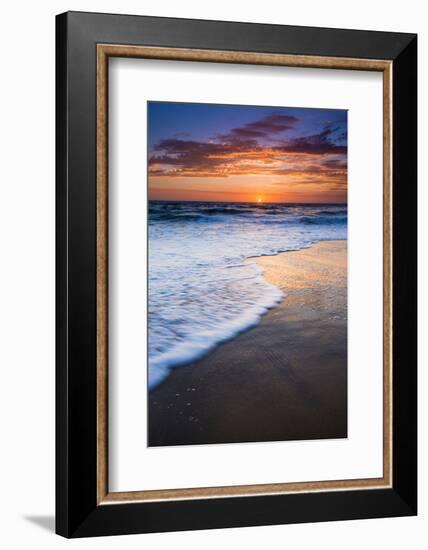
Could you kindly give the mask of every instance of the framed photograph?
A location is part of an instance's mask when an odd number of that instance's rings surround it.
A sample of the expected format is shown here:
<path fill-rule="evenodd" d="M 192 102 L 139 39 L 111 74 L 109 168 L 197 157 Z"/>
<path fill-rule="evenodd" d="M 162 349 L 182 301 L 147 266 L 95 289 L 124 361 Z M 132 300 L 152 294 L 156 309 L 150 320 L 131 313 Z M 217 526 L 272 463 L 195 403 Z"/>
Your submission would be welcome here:
<path fill-rule="evenodd" d="M 57 313 L 56 508 L 57 534 L 74 537 L 415 515 L 417 510 L 416 327 L 416 99 L 417 37 L 409 34 L 68 12 L 57 16 L 57 150 Z"/>

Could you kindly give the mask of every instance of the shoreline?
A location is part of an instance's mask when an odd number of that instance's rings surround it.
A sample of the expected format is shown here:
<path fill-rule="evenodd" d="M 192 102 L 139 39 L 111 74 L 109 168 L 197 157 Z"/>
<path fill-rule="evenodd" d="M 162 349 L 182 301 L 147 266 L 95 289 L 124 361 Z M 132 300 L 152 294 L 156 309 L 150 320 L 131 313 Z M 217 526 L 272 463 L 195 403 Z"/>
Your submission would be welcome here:
<path fill-rule="evenodd" d="M 270 305 L 259 306 L 265 310 L 257 315 L 254 312 L 255 319 L 251 321 L 246 320 L 241 322 L 241 326 L 232 334 L 225 335 L 216 342 L 211 345 L 205 350 L 199 353 L 194 352 L 194 356 L 190 359 L 186 359 L 177 356 L 174 360 L 170 360 L 169 364 L 161 367 L 165 374 L 156 376 L 156 382 L 148 383 L 149 392 L 154 390 L 165 381 L 173 370 L 193 363 L 202 359 L 212 352 L 216 348 L 224 343 L 232 340 L 241 334 L 255 327 L 269 311 L 280 304 L 285 298 L 285 289 L 281 288 L 275 283 L 270 283 L 278 292 L 278 296 L 273 298 Z M 323 240 L 317 241 L 311 245 L 294 250 L 285 250 L 270 254 L 264 254 L 260 256 L 250 256 L 242 260 L 242 264 L 249 263 L 256 264 L 263 269 L 259 276 L 267 282 L 264 271 L 263 258 L 275 257 L 280 255 L 307 250 L 316 245 L 323 242 L 347 242 L 346 239 L 336 239 L 334 240 Z M 241 319 L 245 318 L 245 314 L 241 314 Z"/>
<path fill-rule="evenodd" d="M 251 257 L 245 260 L 257 263 L 263 270 L 262 278 L 285 293 L 282 301 L 263 314 L 256 325 L 221 343 L 198 360 L 176 368 L 157 386 L 149 392 L 149 446 L 335 438 L 347 436 L 346 314 L 347 296 L 347 240 L 321 241 L 307 248 L 268 256 Z"/>

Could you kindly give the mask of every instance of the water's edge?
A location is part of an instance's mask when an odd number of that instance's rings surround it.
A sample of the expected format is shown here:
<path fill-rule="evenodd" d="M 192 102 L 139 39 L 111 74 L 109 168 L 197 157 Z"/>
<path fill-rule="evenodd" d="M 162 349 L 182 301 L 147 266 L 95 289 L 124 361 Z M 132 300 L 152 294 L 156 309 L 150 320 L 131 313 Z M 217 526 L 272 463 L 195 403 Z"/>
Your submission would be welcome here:
<path fill-rule="evenodd" d="M 150 361 L 150 365 L 147 365 L 148 378 L 148 390 L 152 391 L 162 383 L 168 376 L 172 369 L 190 364 L 205 357 L 221 344 L 234 339 L 239 335 L 258 325 L 267 312 L 282 302 L 286 295 L 282 290 L 266 281 L 263 276 L 264 270 L 256 262 L 257 257 L 276 256 L 290 252 L 297 252 L 308 249 L 321 242 L 346 241 L 347 239 L 334 238 L 332 239 L 319 239 L 293 250 L 277 250 L 276 253 L 251 256 L 242 260 L 243 265 L 246 261 L 255 265 L 259 271 L 257 280 L 263 282 L 266 289 L 270 289 L 270 293 L 266 297 L 265 303 L 255 305 L 231 321 L 225 322 L 222 328 L 208 334 L 200 333 L 198 341 L 184 342 L 177 346 L 170 352 L 162 354 L 158 361 L 154 357 Z"/>

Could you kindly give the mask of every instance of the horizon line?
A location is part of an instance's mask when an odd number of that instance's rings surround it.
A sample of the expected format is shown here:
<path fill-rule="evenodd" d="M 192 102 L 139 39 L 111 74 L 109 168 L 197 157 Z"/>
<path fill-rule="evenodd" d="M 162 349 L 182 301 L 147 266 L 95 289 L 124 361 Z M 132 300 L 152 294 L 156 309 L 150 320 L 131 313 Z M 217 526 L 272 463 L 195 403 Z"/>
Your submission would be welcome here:
<path fill-rule="evenodd" d="M 148 202 L 180 203 L 212 203 L 235 204 L 240 204 L 244 203 L 247 204 L 264 205 L 273 204 L 296 205 L 339 205 L 341 206 L 348 205 L 348 202 L 321 202 L 283 201 L 265 201 L 261 202 L 253 201 L 233 201 L 211 200 L 188 200 L 166 199 L 148 199 Z"/>

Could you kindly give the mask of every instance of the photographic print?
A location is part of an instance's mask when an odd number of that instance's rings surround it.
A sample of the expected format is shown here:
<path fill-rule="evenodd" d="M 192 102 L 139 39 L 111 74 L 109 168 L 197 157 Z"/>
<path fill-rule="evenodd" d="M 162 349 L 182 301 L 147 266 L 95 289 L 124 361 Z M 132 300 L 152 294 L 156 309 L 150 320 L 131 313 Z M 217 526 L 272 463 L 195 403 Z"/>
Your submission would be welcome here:
<path fill-rule="evenodd" d="M 347 438 L 347 110 L 164 102 L 151 101 L 147 103 L 148 117 L 148 446 L 236 443 Z"/>
<path fill-rule="evenodd" d="M 56 533 L 69 538 L 408 516 L 417 515 L 417 157 L 417 38 L 416 34 L 76 12 L 56 16 L 56 456 Z"/>

